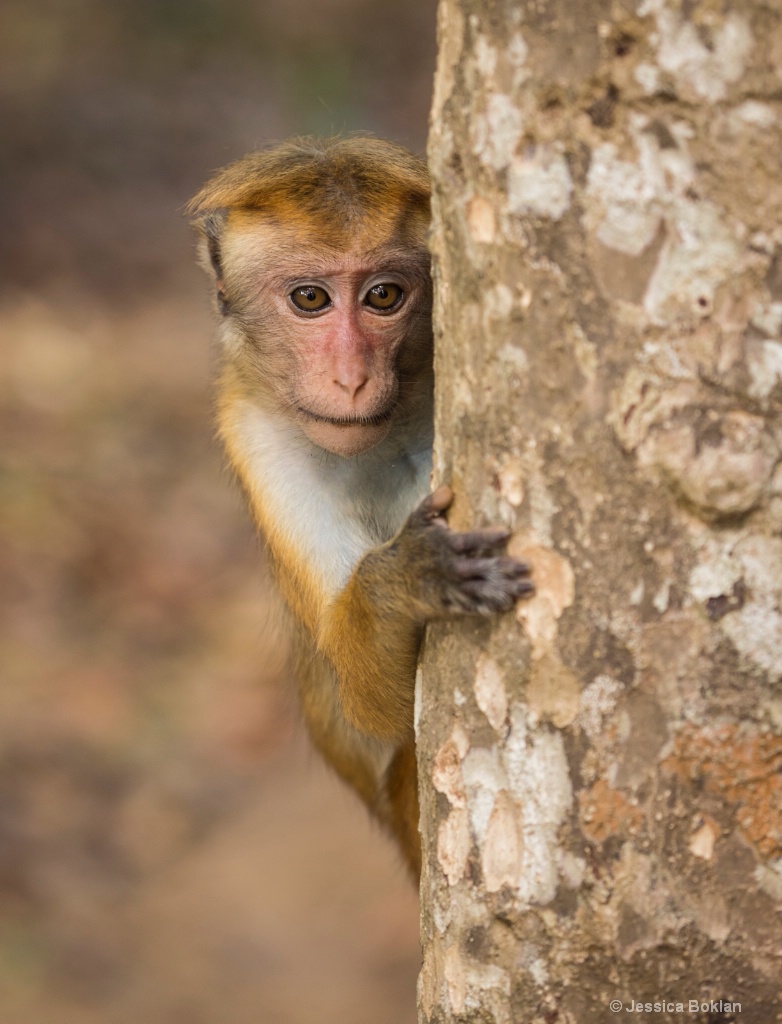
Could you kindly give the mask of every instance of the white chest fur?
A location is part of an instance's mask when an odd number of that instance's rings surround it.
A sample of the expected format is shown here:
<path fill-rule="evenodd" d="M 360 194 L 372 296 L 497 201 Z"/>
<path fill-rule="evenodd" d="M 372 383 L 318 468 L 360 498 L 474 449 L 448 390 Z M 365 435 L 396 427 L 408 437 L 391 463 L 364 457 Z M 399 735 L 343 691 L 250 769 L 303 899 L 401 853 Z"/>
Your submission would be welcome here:
<path fill-rule="evenodd" d="M 275 522 L 281 525 L 283 542 L 302 552 L 312 571 L 321 576 L 327 592 L 336 593 L 343 587 L 358 561 L 369 550 L 390 539 L 429 490 L 431 467 L 431 444 L 424 424 L 424 437 L 413 436 L 407 444 L 397 439 L 385 441 L 368 452 L 352 458 L 337 457 L 313 445 L 296 427 L 246 401 L 241 409 L 233 438 L 241 447 L 241 462 L 252 477 L 252 490 L 258 489 Z"/>

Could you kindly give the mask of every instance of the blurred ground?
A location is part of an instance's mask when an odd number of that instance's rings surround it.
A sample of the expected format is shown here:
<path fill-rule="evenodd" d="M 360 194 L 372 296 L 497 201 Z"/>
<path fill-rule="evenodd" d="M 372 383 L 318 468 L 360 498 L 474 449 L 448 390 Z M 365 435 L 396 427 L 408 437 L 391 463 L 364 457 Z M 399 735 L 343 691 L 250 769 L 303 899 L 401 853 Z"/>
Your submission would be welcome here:
<path fill-rule="evenodd" d="M 280 660 L 263 633 L 263 561 L 239 497 L 223 470 L 210 428 L 210 305 L 180 208 L 211 171 L 256 145 L 294 133 L 368 129 L 423 149 L 434 59 L 434 3 L 399 0 L 392 15 L 365 0 L 255 0 L 112 0 L 3 0 L 0 23 L 0 550 L 0 1024 L 402 1024 L 413 1019 L 418 952 L 416 899 L 392 848 L 375 832 L 355 799 L 324 771 L 305 745 Z"/>

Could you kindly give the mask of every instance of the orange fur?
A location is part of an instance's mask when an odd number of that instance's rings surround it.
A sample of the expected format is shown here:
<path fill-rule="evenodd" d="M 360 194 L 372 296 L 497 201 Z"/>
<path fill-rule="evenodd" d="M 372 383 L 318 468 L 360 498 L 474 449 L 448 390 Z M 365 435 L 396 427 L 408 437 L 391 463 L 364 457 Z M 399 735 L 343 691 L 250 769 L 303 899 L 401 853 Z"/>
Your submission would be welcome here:
<path fill-rule="evenodd" d="M 429 180 L 425 165 L 401 146 L 369 137 L 352 137 L 322 140 L 295 139 L 269 150 L 253 153 L 217 173 L 191 201 L 187 210 L 195 217 L 222 209 L 262 209 L 282 224 L 294 225 L 317 217 L 321 228 L 328 228 L 331 218 L 336 216 L 338 224 L 370 210 L 374 217 L 416 210 L 428 218 Z"/>

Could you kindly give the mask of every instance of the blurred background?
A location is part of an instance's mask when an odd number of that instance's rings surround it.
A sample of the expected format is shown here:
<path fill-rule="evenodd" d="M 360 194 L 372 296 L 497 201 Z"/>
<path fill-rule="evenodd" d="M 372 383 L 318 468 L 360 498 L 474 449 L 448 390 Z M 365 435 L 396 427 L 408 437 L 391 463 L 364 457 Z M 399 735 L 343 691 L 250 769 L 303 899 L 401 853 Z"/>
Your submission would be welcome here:
<path fill-rule="evenodd" d="M 240 496 L 224 469 L 211 427 L 212 314 L 206 279 L 193 263 L 193 240 L 181 208 L 211 172 L 253 148 L 292 134 L 371 130 L 423 152 L 435 54 L 435 0 L 398 0 L 392 9 L 358 0 L 5 0 L 0 7 L 0 685 L 0 1024 L 402 1024 L 413 1021 L 418 957 L 416 896 L 393 849 L 369 822 L 362 809 L 309 752 L 279 656 L 262 633 L 265 598 L 262 558 Z"/>

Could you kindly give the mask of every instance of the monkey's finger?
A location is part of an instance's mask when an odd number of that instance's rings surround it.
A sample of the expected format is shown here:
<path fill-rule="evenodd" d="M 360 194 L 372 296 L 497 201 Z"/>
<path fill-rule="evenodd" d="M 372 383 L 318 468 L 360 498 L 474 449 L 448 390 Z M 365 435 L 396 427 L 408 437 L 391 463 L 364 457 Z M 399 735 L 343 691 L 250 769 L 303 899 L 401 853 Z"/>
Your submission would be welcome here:
<path fill-rule="evenodd" d="M 419 511 L 429 516 L 433 514 L 438 515 L 445 510 L 452 504 L 454 496 L 453 490 L 448 485 L 441 485 L 432 493 L 425 498 L 419 506 Z"/>
<path fill-rule="evenodd" d="M 506 545 L 511 536 L 510 532 L 505 530 L 482 530 L 465 533 L 449 533 L 449 541 L 452 549 L 459 554 L 481 551 L 489 551 Z"/>
<path fill-rule="evenodd" d="M 535 590 L 534 584 L 528 579 L 504 580 L 467 580 L 461 586 L 462 593 L 476 602 L 476 611 L 506 610 L 512 607 L 516 600 L 531 596 Z"/>
<path fill-rule="evenodd" d="M 529 577 L 503 578 L 495 574 L 480 578 L 465 579 L 459 586 L 464 593 L 485 597 L 495 595 L 501 606 L 504 606 L 504 598 L 496 595 L 503 595 L 511 600 L 511 603 L 517 599 L 535 594 L 535 585 Z"/>
<path fill-rule="evenodd" d="M 532 566 L 528 563 L 522 560 L 510 556 L 506 556 L 498 559 L 499 566 L 503 573 L 509 577 L 513 578 L 530 575 L 532 571 Z"/>
<path fill-rule="evenodd" d="M 421 501 L 408 520 L 413 527 L 434 524 L 443 528 L 448 527 L 442 514 L 452 503 L 454 495 L 450 487 L 443 485 Z"/>
<path fill-rule="evenodd" d="M 535 586 L 531 579 L 525 578 L 514 579 L 510 588 L 515 598 L 530 596 L 535 593 Z"/>
<path fill-rule="evenodd" d="M 453 564 L 457 575 L 464 579 L 486 579 L 492 577 L 499 577 L 511 580 L 530 576 L 531 569 L 528 564 L 509 557 L 495 558 L 497 557 L 481 558 L 462 556 L 455 559 Z"/>

